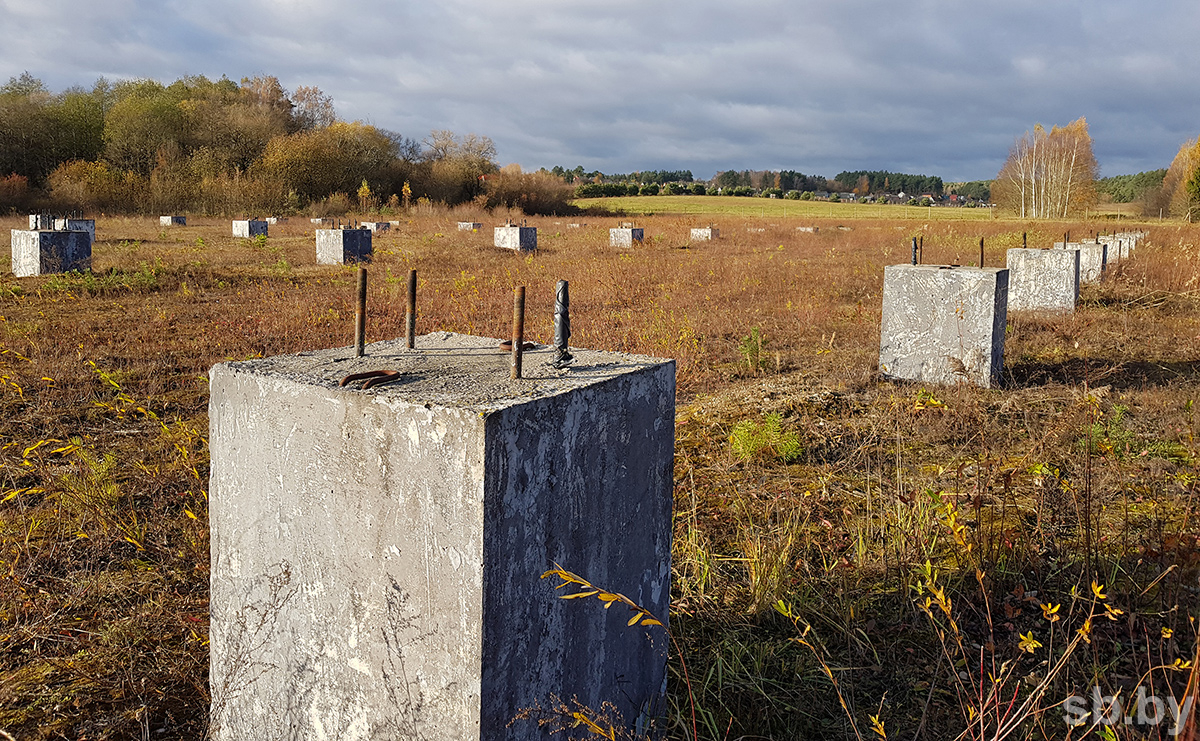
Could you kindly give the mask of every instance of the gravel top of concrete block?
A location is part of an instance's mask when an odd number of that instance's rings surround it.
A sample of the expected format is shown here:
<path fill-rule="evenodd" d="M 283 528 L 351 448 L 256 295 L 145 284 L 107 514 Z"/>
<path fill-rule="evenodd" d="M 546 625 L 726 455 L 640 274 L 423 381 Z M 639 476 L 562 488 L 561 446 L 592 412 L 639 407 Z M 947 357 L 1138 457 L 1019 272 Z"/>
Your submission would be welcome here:
<path fill-rule="evenodd" d="M 364 357 L 356 358 L 352 346 L 220 364 L 235 373 L 247 373 L 304 385 L 338 389 L 338 393 L 373 395 L 381 401 L 474 410 L 483 413 L 557 395 L 674 361 L 667 359 L 623 353 L 570 348 L 574 359 L 568 369 L 553 368 L 555 353 L 551 345 L 540 345 L 523 353 L 521 380 L 510 380 L 511 351 L 498 348 L 501 340 L 440 331 L 416 337 L 416 349 L 408 350 L 403 339 L 376 342 L 366 345 Z M 396 370 L 404 374 L 400 380 L 363 390 L 355 382 L 339 389 L 339 382 L 344 376 L 376 370 Z"/>

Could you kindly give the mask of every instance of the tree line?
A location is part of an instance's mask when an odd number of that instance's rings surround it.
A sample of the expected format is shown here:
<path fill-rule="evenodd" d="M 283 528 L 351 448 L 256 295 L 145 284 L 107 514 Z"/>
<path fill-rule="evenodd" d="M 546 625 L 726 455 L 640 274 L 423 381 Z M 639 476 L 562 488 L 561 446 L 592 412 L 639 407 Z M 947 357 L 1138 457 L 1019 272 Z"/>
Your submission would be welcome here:
<path fill-rule="evenodd" d="M 108 81 L 101 78 L 89 89 L 78 87 L 55 93 L 27 72 L 0 86 L 0 210 L 43 208 L 111 212 L 287 213 L 308 208 L 333 212 L 405 207 L 422 199 L 451 205 L 473 200 L 485 206 L 512 205 L 518 200 L 562 211 L 571 192 L 556 180 L 518 171 L 500 174 L 494 144 L 489 137 L 435 130 L 420 141 L 364 123 L 339 120 L 331 98 L 316 87 L 302 86 L 288 92 L 274 76 L 211 80 L 203 76 L 185 76 L 167 85 L 154 80 Z M 522 190 L 526 187 L 540 190 L 533 198 Z"/>

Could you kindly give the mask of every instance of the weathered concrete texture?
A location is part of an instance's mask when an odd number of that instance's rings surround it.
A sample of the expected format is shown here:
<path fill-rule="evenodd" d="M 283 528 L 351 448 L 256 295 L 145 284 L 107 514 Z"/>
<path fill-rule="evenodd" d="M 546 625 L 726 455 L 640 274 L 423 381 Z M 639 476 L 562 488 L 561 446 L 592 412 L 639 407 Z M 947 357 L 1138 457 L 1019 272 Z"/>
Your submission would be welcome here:
<path fill-rule="evenodd" d="M 578 229 L 587 225 L 584 221 L 580 223 L 568 223 L 566 228 L 573 229 Z"/>
<path fill-rule="evenodd" d="M 90 243 L 94 245 L 96 232 L 95 221 L 91 219 L 64 218 L 62 219 L 55 219 L 53 229 L 61 231 L 88 231 Z"/>
<path fill-rule="evenodd" d="M 703 228 L 691 228 L 690 233 L 690 239 L 693 241 L 710 241 L 714 239 L 718 239 L 720 235 L 718 229 L 711 227 L 705 227 Z"/>
<path fill-rule="evenodd" d="M 46 274 L 89 269 L 91 264 L 92 239 L 87 231 L 11 230 L 11 260 L 12 272 L 18 277 L 28 277 Z"/>
<path fill-rule="evenodd" d="M 372 256 L 372 232 L 368 229 L 317 229 L 316 234 L 316 256 L 318 264 L 346 264 L 370 261 Z"/>
<path fill-rule="evenodd" d="M 252 238 L 258 236 L 268 236 L 268 225 L 266 221 L 260 220 L 234 220 L 232 223 L 232 233 L 233 237 Z"/>
<path fill-rule="evenodd" d="M 538 578 L 554 563 L 625 595 L 664 619 L 668 613 L 674 420 L 674 361 L 575 349 L 571 370 L 555 370 L 549 346 L 525 354 L 525 380 L 509 381 L 508 355 L 497 350 L 497 340 L 440 333 L 418 338 L 415 352 L 399 341 L 371 344 L 360 360 L 347 348 L 218 365 L 211 372 L 210 424 L 211 628 L 212 739 L 544 739 L 544 732 L 529 720 L 506 727 L 519 710 L 558 695 L 595 708 L 612 701 L 627 722 L 663 710 L 667 638 L 663 627 L 626 627 L 631 613 L 618 604 L 608 611 L 595 599 L 560 601 L 556 580 Z M 366 391 L 337 387 L 342 375 L 373 369 L 399 369 L 401 381 Z"/>
<path fill-rule="evenodd" d="M 482 224 L 477 222 L 457 222 L 457 231 L 466 231 L 477 232 L 484 227 Z"/>
<path fill-rule="evenodd" d="M 313 224 L 319 226 L 334 226 L 335 220 L 331 218 L 318 217 L 320 218 L 311 218 L 310 221 Z"/>
<path fill-rule="evenodd" d="M 1107 266 L 1107 248 L 1105 244 L 1075 242 L 1066 243 L 1056 241 L 1053 248 L 1079 251 L 1080 277 L 1081 283 L 1095 282 L 1101 279 Z"/>
<path fill-rule="evenodd" d="M 885 266 L 882 309 L 880 370 L 888 378 L 949 385 L 963 382 L 989 388 L 999 382 L 1003 363 L 1009 277 L 1008 269 L 905 264 Z"/>
<path fill-rule="evenodd" d="M 1007 250 L 1007 266 L 1009 273 L 1008 299 L 1007 308 L 1011 311 L 1073 312 L 1078 301 L 1080 274 L 1080 253 L 1076 250 L 1064 250 L 1015 248 Z"/>
<path fill-rule="evenodd" d="M 537 246 L 537 231 L 536 227 L 516 226 L 502 226 L 494 228 L 494 246 L 502 248 L 523 251 L 535 250 Z"/>
<path fill-rule="evenodd" d="M 186 216 L 160 216 L 160 226 L 166 227 L 175 226 L 186 226 Z"/>
<path fill-rule="evenodd" d="M 47 214 L 30 214 L 28 217 L 29 230 L 50 230 L 54 229 L 54 218 Z"/>
<path fill-rule="evenodd" d="M 819 227 L 813 226 L 800 226 L 795 229 L 800 232 L 813 233 L 819 233 Z"/>
<path fill-rule="evenodd" d="M 610 246 L 625 247 L 631 247 L 636 244 L 641 245 L 644 241 L 644 228 L 610 228 Z"/>
<path fill-rule="evenodd" d="M 288 217 L 267 217 L 263 220 L 269 225 L 273 225 L 288 222 Z"/>
<path fill-rule="evenodd" d="M 369 230 L 374 233 L 375 232 L 389 231 L 391 227 L 391 223 L 386 221 L 376 221 L 372 222 L 362 222 L 361 227 Z"/>

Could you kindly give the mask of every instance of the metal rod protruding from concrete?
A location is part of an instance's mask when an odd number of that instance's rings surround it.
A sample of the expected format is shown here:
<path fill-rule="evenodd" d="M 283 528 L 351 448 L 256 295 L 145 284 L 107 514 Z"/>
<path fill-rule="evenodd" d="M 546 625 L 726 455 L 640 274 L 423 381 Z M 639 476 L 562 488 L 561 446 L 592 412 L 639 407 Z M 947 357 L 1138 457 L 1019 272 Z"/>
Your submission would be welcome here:
<path fill-rule="evenodd" d="M 918 239 L 918 264 L 923 264 L 923 235 L 920 235 Z"/>
<path fill-rule="evenodd" d="M 1023 232 L 1022 235 L 1022 246 L 1023 248 L 1027 248 L 1027 232 Z"/>
<path fill-rule="evenodd" d="M 918 264 L 918 247 L 917 238 L 913 236 L 912 241 L 912 251 L 911 262 L 914 266 Z"/>
<path fill-rule="evenodd" d="M 355 356 L 360 357 L 364 356 L 365 340 L 366 318 L 367 269 L 360 266 L 358 272 L 358 282 L 355 335 Z"/>
<path fill-rule="evenodd" d="M 410 272 L 408 280 L 407 302 L 406 325 L 406 345 L 408 349 L 413 349 L 415 345 L 416 298 L 417 280 L 417 271 L 413 268 Z"/>
<path fill-rule="evenodd" d="M 511 380 L 522 379 L 522 353 L 524 341 L 523 337 L 525 304 L 525 286 L 519 286 L 514 289 L 514 306 L 512 334 Z"/>
<path fill-rule="evenodd" d="M 564 367 L 572 361 L 572 356 L 569 352 L 569 340 L 571 333 L 569 307 L 569 283 L 565 280 L 558 280 L 556 287 L 554 318 L 554 335 L 555 357 L 554 366 L 560 368 Z"/>
<path fill-rule="evenodd" d="M 979 265 L 981 268 L 984 267 L 984 239 L 982 236 L 979 241 L 979 246 L 980 250 L 979 257 Z"/>

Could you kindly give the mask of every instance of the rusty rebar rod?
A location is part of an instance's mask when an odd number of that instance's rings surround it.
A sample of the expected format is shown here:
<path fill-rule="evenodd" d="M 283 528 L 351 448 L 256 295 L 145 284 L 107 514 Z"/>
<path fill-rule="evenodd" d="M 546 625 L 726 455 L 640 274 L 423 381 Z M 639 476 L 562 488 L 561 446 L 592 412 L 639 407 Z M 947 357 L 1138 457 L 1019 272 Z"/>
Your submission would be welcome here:
<path fill-rule="evenodd" d="M 413 349 L 415 345 L 416 299 L 417 281 L 417 271 L 413 268 L 410 272 L 408 280 L 407 302 L 406 325 L 406 345 L 408 349 Z"/>
<path fill-rule="evenodd" d="M 916 265 L 918 264 L 918 247 L 917 238 L 913 236 L 912 241 L 912 247 L 911 264 Z"/>
<path fill-rule="evenodd" d="M 356 319 L 355 332 L 355 356 L 360 357 L 364 356 L 366 321 L 367 272 L 366 267 L 359 267 L 358 271 Z"/>
<path fill-rule="evenodd" d="M 984 239 L 982 236 L 979 241 L 979 267 L 984 268 Z"/>
<path fill-rule="evenodd" d="M 511 379 L 522 379 L 522 355 L 524 342 L 523 338 L 525 307 L 525 286 L 519 286 L 514 289 L 514 304 L 512 334 Z"/>

